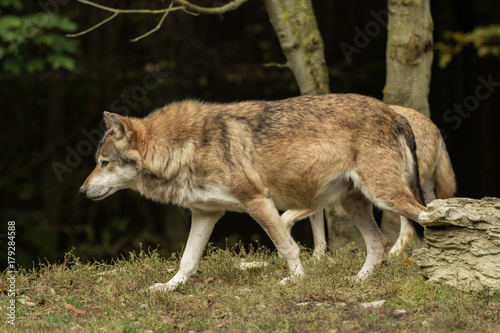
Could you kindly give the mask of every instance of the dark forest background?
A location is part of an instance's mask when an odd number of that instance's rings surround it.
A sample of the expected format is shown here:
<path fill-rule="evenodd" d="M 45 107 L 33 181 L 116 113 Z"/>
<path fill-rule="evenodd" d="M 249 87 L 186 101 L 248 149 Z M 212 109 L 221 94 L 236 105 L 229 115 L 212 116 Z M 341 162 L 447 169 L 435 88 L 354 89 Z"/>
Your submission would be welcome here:
<path fill-rule="evenodd" d="M 58 261 L 71 249 L 83 259 L 109 259 L 140 247 L 157 248 L 164 257 L 182 249 L 189 229 L 189 212 L 181 208 L 156 204 L 131 191 L 122 191 L 100 202 L 93 202 L 78 195 L 78 189 L 94 166 L 94 153 L 103 111 L 108 110 L 140 117 L 169 102 L 188 98 L 224 102 L 258 99 L 277 99 L 299 95 L 298 88 L 289 69 L 268 64 L 286 62 L 262 2 L 252 0 L 237 10 L 226 14 L 192 16 L 182 12 L 171 13 L 159 31 L 135 43 L 129 40 L 153 28 L 160 17 L 151 15 L 123 15 L 91 32 L 68 42 L 35 42 L 29 39 L 18 45 L 18 53 L 0 52 L 1 147 L 3 156 L 0 163 L 1 220 L 0 241 L 6 244 L 7 221 L 16 220 L 16 260 L 27 269 L 40 261 Z M 459 196 L 475 198 L 500 195 L 500 92 L 500 58 L 494 56 L 478 57 L 476 48 L 467 47 L 444 68 L 438 67 L 439 55 L 435 53 L 430 96 L 431 118 L 443 132 L 457 177 Z M 340 46 L 342 42 L 355 46 L 356 34 L 375 18 L 370 12 L 386 9 L 386 0 L 322 1 L 313 1 L 320 32 L 324 39 L 331 91 L 359 93 L 381 98 L 385 80 L 386 29 L 370 39 L 369 43 L 347 61 Z M 444 0 L 431 2 L 435 27 L 434 42 L 444 41 L 445 31 L 469 32 L 478 26 L 500 23 L 500 7 L 497 0 Z M 21 5 L 1 7 L 1 15 L 32 15 L 38 12 L 48 12 L 76 23 L 78 27 L 69 25 L 66 30 L 82 31 L 110 15 L 99 9 L 71 1 L 53 1 L 27 2 L 5 0 Z M 229 213 L 216 226 L 211 242 L 218 246 L 232 245 L 241 240 L 245 243 L 257 242 L 272 246 L 262 229 L 246 215 Z M 163 8 L 166 4 L 160 1 L 106 1 L 107 5 L 123 8 Z M 301 244 L 312 246 L 309 224 L 299 223 L 293 232 Z M 488 80 L 492 81 L 487 98 L 475 99 L 478 87 Z M 462 114 L 446 111 L 465 104 L 470 110 Z M 65 56 L 48 58 L 54 51 L 54 43 Z M 0 256 L 2 264 L 6 257 L 6 245 Z M 58 31 L 57 27 L 47 26 L 46 31 Z M 199 2 L 210 6 L 212 1 Z M 4 52 L 8 45 L 2 40 Z"/>

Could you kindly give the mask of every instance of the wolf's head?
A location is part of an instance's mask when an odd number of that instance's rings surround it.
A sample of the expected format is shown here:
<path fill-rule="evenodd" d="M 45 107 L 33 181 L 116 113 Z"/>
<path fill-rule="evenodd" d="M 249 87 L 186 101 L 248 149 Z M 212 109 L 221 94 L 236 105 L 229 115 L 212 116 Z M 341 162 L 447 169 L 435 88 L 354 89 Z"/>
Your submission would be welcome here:
<path fill-rule="evenodd" d="M 136 185 L 136 181 L 142 164 L 138 148 L 142 133 L 141 128 L 140 120 L 131 118 L 123 117 L 117 114 L 104 112 L 104 119 L 108 129 L 101 141 L 97 149 L 96 156 L 96 167 L 88 177 L 80 189 L 79 193 L 93 200 L 101 200 L 119 190 L 124 189 L 135 189 Z"/>

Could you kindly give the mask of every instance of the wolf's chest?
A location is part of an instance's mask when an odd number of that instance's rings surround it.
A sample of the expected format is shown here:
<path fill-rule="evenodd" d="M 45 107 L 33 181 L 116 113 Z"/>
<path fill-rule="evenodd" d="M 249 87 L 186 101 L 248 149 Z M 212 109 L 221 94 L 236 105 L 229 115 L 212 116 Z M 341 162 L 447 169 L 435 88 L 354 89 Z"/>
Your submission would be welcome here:
<path fill-rule="evenodd" d="M 212 184 L 199 188 L 190 189 L 185 198 L 185 201 L 182 205 L 192 209 L 195 209 L 207 211 L 212 211 L 225 210 L 239 212 L 244 212 L 246 211 L 243 204 L 224 186 L 219 184 Z"/>

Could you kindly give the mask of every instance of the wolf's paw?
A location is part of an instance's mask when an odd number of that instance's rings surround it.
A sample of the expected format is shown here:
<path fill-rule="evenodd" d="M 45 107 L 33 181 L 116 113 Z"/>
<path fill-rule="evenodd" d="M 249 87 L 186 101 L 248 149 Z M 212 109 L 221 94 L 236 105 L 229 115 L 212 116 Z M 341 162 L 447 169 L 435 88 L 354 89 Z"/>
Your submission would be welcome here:
<path fill-rule="evenodd" d="M 315 249 L 313 253 L 313 258 L 318 260 L 322 258 L 325 254 L 325 251 L 320 249 L 320 250 Z"/>
<path fill-rule="evenodd" d="M 354 283 L 358 283 L 362 281 L 362 279 L 361 279 L 357 276 L 344 276 L 343 279 L 350 282 Z"/>
<path fill-rule="evenodd" d="M 168 283 L 156 283 L 149 287 L 149 289 L 150 291 L 155 292 L 166 292 L 174 290 L 177 286 L 178 285 L 172 285 Z"/>
<path fill-rule="evenodd" d="M 283 279 L 278 283 L 281 285 L 285 285 L 294 281 L 293 280 L 291 277 L 287 277 Z"/>
<path fill-rule="evenodd" d="M 361 272 L 354 276 L 344 276 L 344 279 L 353 283 L 360 283 L 364 281 L 370 274 L 362 274 Z"/>
<path fill-rule="evenodd" d="M 403 249 L 397 242 L 391 249 L 389 252 L 389 255 L 395 256 L 399 256 L 402 253 Z"/>
<path fill-rule="evenodd" d="M 281 284 L 279 285 L 285 285 L 289 283 L 295 283 L 299 281 L 304 277 L 304 273 L 302 272 L 300 273 L 296 273 L 291 275 L 291 276 L 283 278 L 279 283 Z"/>

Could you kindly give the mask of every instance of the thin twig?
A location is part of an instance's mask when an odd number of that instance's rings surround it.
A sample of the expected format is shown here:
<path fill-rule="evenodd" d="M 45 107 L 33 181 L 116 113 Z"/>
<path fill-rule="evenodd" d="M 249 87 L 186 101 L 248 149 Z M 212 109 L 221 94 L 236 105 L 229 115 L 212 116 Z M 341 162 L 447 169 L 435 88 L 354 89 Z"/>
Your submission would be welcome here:
<path fill-rule="evenodd" d="M 287 68 L 289 67 L 289 63 L 287 62 L 285 63 L 263 63 L 263 66 L 266 67 L 274 67 L 283 68 Z"/>
<path fill-rule="evenodd" d="M 171 8 L 171 6 L 168 8 L 154 10 L 146 9 L 121 9 L 110 7 L 95 3 L 91 1 L 85 0 L 78 0 L 78 2 L 92 6 L 107 11 L 115 13 L 126 14 L 162 14 L 166 12 L 166 11 L 177 10 L 181 10 L 184 8 L 180 6 L 175 8 Z"/>
<path fill-rule="evenodd" d="M 163 23 L 163 22 L 169 13 L 171 11 L 166 11 L 163 15 L 156 27 L 145 33 L 135 38 L 130 40 L 132 42 L 136 42 L 141 39 L 155 32 L 155 31 L 159 30 Z M 173 4 L 172 2 L 169 7 L 170 9 L 173 5 Z"/>
<path fill-rule="evenodd" d="M 66 37 L 77 37 L 85 34 L 95 29 L 118 16 L 119 14 L 120 13 L 116 12 L 106 19 L 100 22 L 88 29 L 84 31 L 78 33 L 72 34 L 66 34 Z"/>

